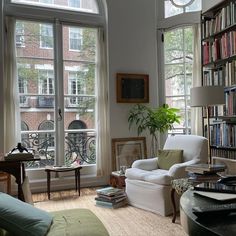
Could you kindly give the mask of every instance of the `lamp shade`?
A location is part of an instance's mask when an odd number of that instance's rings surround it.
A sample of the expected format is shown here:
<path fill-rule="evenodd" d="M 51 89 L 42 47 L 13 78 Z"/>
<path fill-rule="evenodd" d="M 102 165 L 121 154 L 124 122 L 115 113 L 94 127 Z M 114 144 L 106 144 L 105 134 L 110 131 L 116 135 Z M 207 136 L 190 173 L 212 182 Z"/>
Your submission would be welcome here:
<path fill-rule="evenodd" d="M 210 106 L 221 105 L 225 103 L 224 94 L 224 87 L 222 86 L 203 86 L 201 87 L 195 87 L 191 88 L 190 93 L 190 103 L 192 107 L 201 107 Z"/>

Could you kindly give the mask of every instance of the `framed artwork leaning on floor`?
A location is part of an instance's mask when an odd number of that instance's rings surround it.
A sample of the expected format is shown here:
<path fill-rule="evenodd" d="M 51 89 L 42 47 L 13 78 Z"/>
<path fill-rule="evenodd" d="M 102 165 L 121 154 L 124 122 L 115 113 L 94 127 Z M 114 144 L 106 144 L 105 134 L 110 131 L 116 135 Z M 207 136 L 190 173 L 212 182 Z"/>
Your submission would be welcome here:
<path fill-rule="evenodd" d="M 131 167 L 132 163 L 136 160 L 141 159 L 143 159 L 147 157 L 146 143 L 146 138 L 144 137 L 132 137 L 130 138 L 118 138 L 112 139 L 112 167 L 113 171 L 120 170 L 122 165 L 123 168 L 124 166 L 128 168 Z"/>

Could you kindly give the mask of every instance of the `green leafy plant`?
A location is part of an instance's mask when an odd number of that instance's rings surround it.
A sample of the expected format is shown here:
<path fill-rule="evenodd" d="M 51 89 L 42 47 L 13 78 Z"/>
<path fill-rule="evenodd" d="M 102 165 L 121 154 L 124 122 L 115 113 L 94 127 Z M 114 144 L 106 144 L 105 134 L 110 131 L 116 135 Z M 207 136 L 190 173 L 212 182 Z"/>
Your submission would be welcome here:
<path fill-rule="evenodd" d="M 157 150 L 156 150 L 158 139 L 158 133 L 163 133 L 167 131 L 172 129 L 174 123 L 180 123 L 180 116 L 178 115 L 179 109 L 170 107 L 166 104 L 164 104 L 160 107 L 156 108 L 151 108 L 146 106 L 142 104 L 136 104 L 135 106 L 130 109 L 128 120 L 129 124 L 129 128 L 130 130 L 131 126 L 136 125 L 137 126 L 137 130 L 138 136 L 144 131 L 148 130 L 152 138 L 151 153 L 153 155 L 155 155 Z"/>

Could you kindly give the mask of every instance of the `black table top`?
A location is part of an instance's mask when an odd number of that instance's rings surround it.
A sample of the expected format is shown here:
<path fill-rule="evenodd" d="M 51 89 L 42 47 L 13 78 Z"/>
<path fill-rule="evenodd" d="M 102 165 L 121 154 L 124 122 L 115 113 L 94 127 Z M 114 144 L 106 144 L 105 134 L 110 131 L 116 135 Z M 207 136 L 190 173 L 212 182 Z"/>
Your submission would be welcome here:
<path fill-rule="evenodd" d="M 192 212 L 192 208 L 196 206 L 207 206 L 211 204 L 220 204 L 236 202 L 236 200 L 224 201 L 220 201 L 212 199 L 195 194 L 193 190 L 188 190 L 181 196 L 180 203 L 180 213 L 181 223 L 186 232 L 191 236 L 200 235 L 208 236 L 209 235 L 218 235 L 227 236 L 236 235 L 236 212 L 233 212 L 227 215 L 217 214 L 205 217 L 198 217 Z"/>

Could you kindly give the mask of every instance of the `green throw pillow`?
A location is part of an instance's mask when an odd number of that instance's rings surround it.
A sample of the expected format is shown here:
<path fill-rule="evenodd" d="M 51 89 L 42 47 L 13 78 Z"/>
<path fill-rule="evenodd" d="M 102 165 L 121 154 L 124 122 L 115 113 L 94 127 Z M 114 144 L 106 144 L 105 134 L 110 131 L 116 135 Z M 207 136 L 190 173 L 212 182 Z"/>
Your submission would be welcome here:
<path fill-rule="evenodd" d="M 8 231 L 11 235 L 24 236 L 45 236 L 49 229 L 51 225 L 53 217 L 48 213 L 33 206 L 27 203 L 21 201 L 9 195 L 4 193 L 0 193 L 0 227 Z"/>
<path fill-rule="evenodd" d="M 169 170 L 172 165 L 179 163 L 181 163 L 183 158 L 183 150 L 158 150 L 157 156 L 158 158 L 158 167 L 161 169 Z"/>

